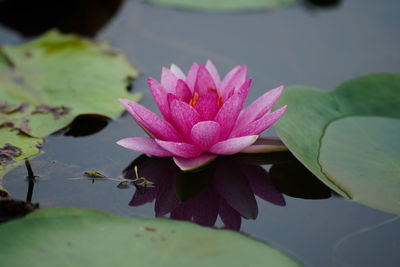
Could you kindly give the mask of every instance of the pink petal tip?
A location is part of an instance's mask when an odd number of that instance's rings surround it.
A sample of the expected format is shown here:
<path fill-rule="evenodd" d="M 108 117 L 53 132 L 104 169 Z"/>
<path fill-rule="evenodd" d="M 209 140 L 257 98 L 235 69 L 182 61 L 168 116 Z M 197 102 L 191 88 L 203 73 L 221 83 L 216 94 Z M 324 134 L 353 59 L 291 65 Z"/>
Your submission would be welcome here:
<path fill-rule="evenodd" d="M 183 171 L 190 171 L 201 167 L 209 163 L 214 160 L 217 156 L 218 155 L 212 154 L 203 154 L 197 157 L 188 159 L 189 158 L 174 157 L 173 159 L 176 165 Z"/>
<path fill-rule="evenodd" d="M 128 137 L 130 138 L 125 138 L 118 141 L 117 140 L 117 144 L 128 149 L 155 156 L 164 157 L 172 156 L 172 153 L 164 149 L 157 144 L 154 139 L 146 137 Z"/>

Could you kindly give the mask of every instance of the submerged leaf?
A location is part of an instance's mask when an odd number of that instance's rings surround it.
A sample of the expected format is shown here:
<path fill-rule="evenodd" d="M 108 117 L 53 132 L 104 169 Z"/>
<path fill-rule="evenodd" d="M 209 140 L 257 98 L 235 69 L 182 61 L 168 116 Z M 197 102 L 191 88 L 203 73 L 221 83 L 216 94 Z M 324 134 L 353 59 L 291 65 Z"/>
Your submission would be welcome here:
<path fill-rule="evenodd" d="M 327 92 L 305 87 L 296 87 L 288 88 L 276 106 L 289 105 L 285 115 L 275 126 L 278 134 L 289 149 L 310 171 L 318 177 L 327 185 L 340 194 L 351 198 L 364 204 L 390 212 L 400 214 L 400 173 L 399 169 L 400 163 L 399 145 L 400 127 L 400 74 L 374 74 L 347 81 L 331 92 Z"/>

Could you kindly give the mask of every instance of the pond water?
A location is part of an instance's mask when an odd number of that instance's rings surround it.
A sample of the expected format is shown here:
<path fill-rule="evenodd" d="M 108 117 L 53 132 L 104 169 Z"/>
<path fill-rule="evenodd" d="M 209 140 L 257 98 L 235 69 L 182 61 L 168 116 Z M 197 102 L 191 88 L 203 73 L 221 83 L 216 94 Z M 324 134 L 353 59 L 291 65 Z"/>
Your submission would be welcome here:
<path fill-rule="evenodd" d="M 142 73 L 133 83 L 133 91 L 145 93 L 142 104 L 155 110 L 155 105 L 147 88 L 146 78 L 150 76 L 159 78 L 161 67 L 174 63 L 186 70 L 193 61 L 202 62 L 210 58 L 223 73 L 238 64 L 247 64 L 253 81 L 248 100 L 253 100 L 267 90 L 283 85 L 307 85 L 329 90 L 341 82 L 357 76 L 378 72 L 395 72 L 400 70 L 400 20 L 398 15 L 400 2 L 396 0 L 375 1 L 371 0 L 344 0 L 325 8 L 303 3 L 267 12 L 252 12 L 229 14 L 192 12 L 149 5 L 139 1 L 124 1 L 115 15 L 94 37 L 99 40 L 109 40 L 114 47 L 124 50 L 129 58 Z M 310 186 L 314 185 L 313 189 L 296 192 L 304 170 L 297 166 L 290 176 L 283 177 L 265 174 L 267 185 L 249 181 L 251 191 L 230 190 L 229 183 L 212 183 L 193 187 L 215 192 L 209 195 L 239 205 L 237 199 L 244 199 L 243 214 L 249 210 L 254 218 L 256 209 L 251 201 L 255 188 L 262 188 L 257 197 L 258 215 L 256 219 L 241 219 L 240 231 L 265 241 L 292 255 L 307 266 L 400 266 L 400 221 L 397 216 L 367 207 L 342 198 L 334 194 L 328 198 L 326 188 L 308 176 Z M 65 131 L 50 136 L 46 141 L 43 154 L 31 160 L 33 170 L 39 177 L 34 186 L 32 201 L 40 203 L 40 207 L 69 206 L 96 209 L 129 216 L 155 217 L 155 205 L 160 215 L 177 207 L 174 217 L 185 218 L 185 208 L 157 191 L 161 187 L 117 188 L 118 182 L 98 179 L 93 181 L 82 176 L 85 171 L 94 169 L 110 177 L 118 177 L 140 154 L 123 148 L 115 144 L 117 140 L 130 136 L 144 136 L 142 131 L 126 113 L 118 120 L 109 122 L 105 128 L 94 134 L 82 137 L 64 136 Z M 5 178 L 5 185 L 15 199 L 25 199 L 28 189 L 25 167 L 13 169 Z M 139 175 L 150 179 L 154 172 L 170 186 L 180 182 L 169 180 L 173 168 L 171 162 L 147 163 L 139 165 Z M 21 35 L 16 26 L 0 26 L 0 43 L 16 44 L 31 39 L 32 34 Z M 202 224 L 211 224 L 206 212 L 215 209 L 213 205 L 224 205 L 219 201 L 209 201 L 213 197 L 202 196 L 189 208 L 201 210 L 197 216 L 204 219 Z M 238 228 L 238 218 L 225 211 L 225 220 L 217 219 L 216 226 L 221 227 L 229 221 L 232 228 Z M 215 173 L 225 164 L 236 165 L 228 160 L 217 167 Z M 254 165 L 247 170 L 260 172 L 260 168 Z M 290 155 L 281 155 L 278 161 L 286 161 Z M 75 23 L 72 27 L 82 29 L 83 25 Z M 269 130 L 265 135 L 275 135 L 274 130 Z M 270 160 L 261 163 L 276 163 L 274 158 Z M 265 170 L 269 170 L 272 165 L 264 164 Z M 270 196 L 262 200 L 263 193 Z M 241 187 L 240 177 L 236 186 Z M 170 207 L 159 207 L 164 204 Z M 135 194 L 136 200 L 131 202 Z"/>

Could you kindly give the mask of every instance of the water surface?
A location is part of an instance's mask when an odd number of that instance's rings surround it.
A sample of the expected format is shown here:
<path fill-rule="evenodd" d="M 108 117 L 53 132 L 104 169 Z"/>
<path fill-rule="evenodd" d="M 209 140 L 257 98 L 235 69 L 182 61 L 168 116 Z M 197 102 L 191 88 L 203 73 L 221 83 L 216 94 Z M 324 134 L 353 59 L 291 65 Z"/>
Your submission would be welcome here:
<path fill-rule="evenodd" d="M 364 0 L 344 0 L 334 7 L 326 8 L 315 8 L 302 4 L 272 11 L 228 14 L 191 12 L 148 5 L 138 1 L 125 1 L 105 27 L 98 29 L 95 39 L 109 40 L 113 46 L 124 50 L 129 58 L 141 71 L 140 77 L 134 81 L 133 91 L 144 92 L 143 105 L 156 109 L 145 81 L 148 76 L 159 78 L 161 67 L 174 63 L 185 69 L 194 61 L 203 62 L 211 58 L 223 74 L 237 64 L 247 64 L 253 83 L 248 102 L 253 100 L 267 90 L 283 85 L 307 85 L 329 90 L 341 82 L 362 75 L 378 72 L 397 72 L 400 68 L 400 22 L 398 14 L 400 2 L 393 0 L 380 1 Z M 335 195 L 329 198 L 317 200 L 296 198 L 284 195 L 286 206 L 280 206 L 258 198 L 258 216 L 256 220 L 242 219 L 241 231 L 268 242 L 292 255 L 308 266 L 400 266 L 399 245 L 400 221 L 394 215 L 363 206 Z M 103 210 L 129 216 L 154 217 L 154 202 L 134 207 L 129 205 L 136 188 L 118 189 L 116 181 L 92 181 L 88 179 L 70 179 L 82 176 L 86 170 L 95 169 L 110 177 L 118 177 L 127 166 L 141 154 L 118 147 L 114 142 L 127 136 L 144 136 L 143 132 L 127 114 L 109 124 L 105 129 L 93 135 L 82 137 L 65 136 L 61 133 L 50 136 L 44 146 L 45 153 L 31 160 L 35 173 L 41 177 L 35 184 L 32 201 L 39 202 L 41 207 L 70 206 Z M 19 167 L 5 177 L 5 185 L 15 199 L 25 199 L 28 187 L 25 168 Z M 33 38 L 3 25 L 0 29 L 0 43 L 16 44 Z M 275 135 L 274 130 L 269 130 L 265 135 Z M 223 226 L 222 222 L 218 219 L 217 226 Z M 267 170 L 271 165 L 264 165 Z"/>

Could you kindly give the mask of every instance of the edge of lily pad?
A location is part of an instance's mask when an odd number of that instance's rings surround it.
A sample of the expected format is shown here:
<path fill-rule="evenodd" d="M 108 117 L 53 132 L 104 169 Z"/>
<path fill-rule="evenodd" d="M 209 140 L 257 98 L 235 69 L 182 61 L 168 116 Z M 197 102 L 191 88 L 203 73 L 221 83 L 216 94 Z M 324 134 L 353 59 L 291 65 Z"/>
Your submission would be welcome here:
<path fill-rule="evenodd" d="M 288 103 L 285 101 L 288 97 L 297 99 L 296 95 L 301 94 L 318 94 L 323 98 L 330 94 L 335 100 L 332 102 L 333 110 L 324 110 L 330 113 L 331 118 L 324 123 L 318 137 L 318 145 L 316 162 L 319 168 L 312 166 L 306 162 L 308 155 L 304 155 L 293 147 L 297 146 L 296 141 L 296 137 L 286 133 L 287 128 L 295 135 L 296 130 L 295 123 L 302 122 L 302 118 L 297 118 L 296 122 L 293 122 L 291 127 L 286 127 L 281 126 L 283 120 L 285 120 L 285 115 L 275 124 L 275 128 L 278 135 L 295 157 L 315 175 L 318 177 L 323 177 L 326 179 L 319 179 L 342 196 L 352 199 L 352 196 L 328 177 L 323 171 L 318 161 L 322 138 L 327 127 L 334 121 L 350 116 L 358 116 L 356 115 L 366 116 L 370 115 L 400 118 L 400 108 L 397 115 L 388 114 L 397 107 L 400 100 L 400 94 L 398 94 L 398 99 L 391 99 L 387 104 L 387 100 L 379 90 L 376 90 L 375 95 L 376 98 L 382 98 L 386 105 L 386 110 L 378 109 L 371 111 L 364 103 L 371 101 L 370 97 L 366 97 L 362 94 L 358 94 L 363 98 L 357 103 L 353 103 L 345 105 L 338 101 L 338 95 L 345 95 L 353 91 L 363 90 L 364 86 L 358 85 L 364 83 L 367 87 L 373 84 L 378 88 L 381 83 L 388 79 L 400 79 L 400 74 L 396 73 L 376 73 L 354 78 L 343 82 L 333 89 L 329 91 L 325 91 L 316 88 L 304 86 L 292 86 L 287 88 L 276 105 L 274 106 L 274 110 Z M 338 110 L 343 109 L 347 114 L 343 116 Z M 311 150 L 305 144 L 306 150 Z M 357 82 L 357 87 L 352 84 Z M 376 102 L 376 100 L 372 100 L 372 104 Z M 288 110 L 291 108 L 289 104 Z M 292 139 L 291 142 L 287 140 Z M 369 79 L 372 79 L 372 83 Z M 384 87 L 383 89 L 388 89 Z"/>
<path fill-rule="evenodd" d="M 130 223 L 132 227 L 142 230 L 150 235 L 157 235 L 164 229 L 170 229 L 175 226 L 177 233 L 181 227 L 185 233 L 189 230 L 185 227 L 191 227 L 195 230 L 200 230 L 196 237 L 201 239 L 201 234 L 207 231 L 207 235 L 211 235 L 218 232 L 221 238 L 232 238 L 233 234 L 237 240 L 243 240 L 243 245 L 252 244 L 261 250 L 257 252 L 258 256 L 264 249 L 277 255 L 278 259 L 277 263 L 281 263 L 285 266 L 303 266 L 294 256 L 271 245 L 264 241 L 257 239 L 246 234 L 225 229 L 214 229 L 198 225 L 184 221 L 178 221 L 162 218 L 136 218 L 117 215 L 110 213 L 93 210 L 68 207 L 58 207 L 56 208 L 51 208 L 35 211 L 24 218 L 17 219 L 6 223 L 0 226 L 0 228 L 11 229 L 16 229 L 24 225 L 35 225 L 35 229 L 41 226 L 37 224 L 43 224 L 48 218 L 50 223 L 57 221 L 68 220 L 98 220 L 106 222 L 110 219 L 117 226 L 121 223 L 123 224 Z M 212 266 L 213 256 L 209 255 L 206 266 Z M 202 266 L 203 262 L 198 262 L 195 266 Z M 257 266 L 262 264 L 258 258 Z M 180 236 L 176 238 L 184 238 L 184 236 Z M 29 231 L 29 227 L 24 229 Z M 10 243 L 15 245 L 15 241 Z M 18 237 L 21 238 L 21 232 Z"/>
<path fill-rule="evenodd" d="M 298 0 L 281 0 L 282 4 L 277 2 L 270 4 L 262 4 L 260 3 L 252 5 L 230 6 L 205 6 L 201 4 L 196 4 L 196 1 L 192 1 L 188 3 L 181 1 L 172 0 L 167 1 L 163 0 L 145 0 L 145 3 L 151 5 L 160 6 L 164 8 L 173 8 L 178 9 L 186 11 L 197 12 L 223 13 L 229 13 L 252 12 L 263 12 L 280 8 L 282 8 L 298 3 Z"/>

